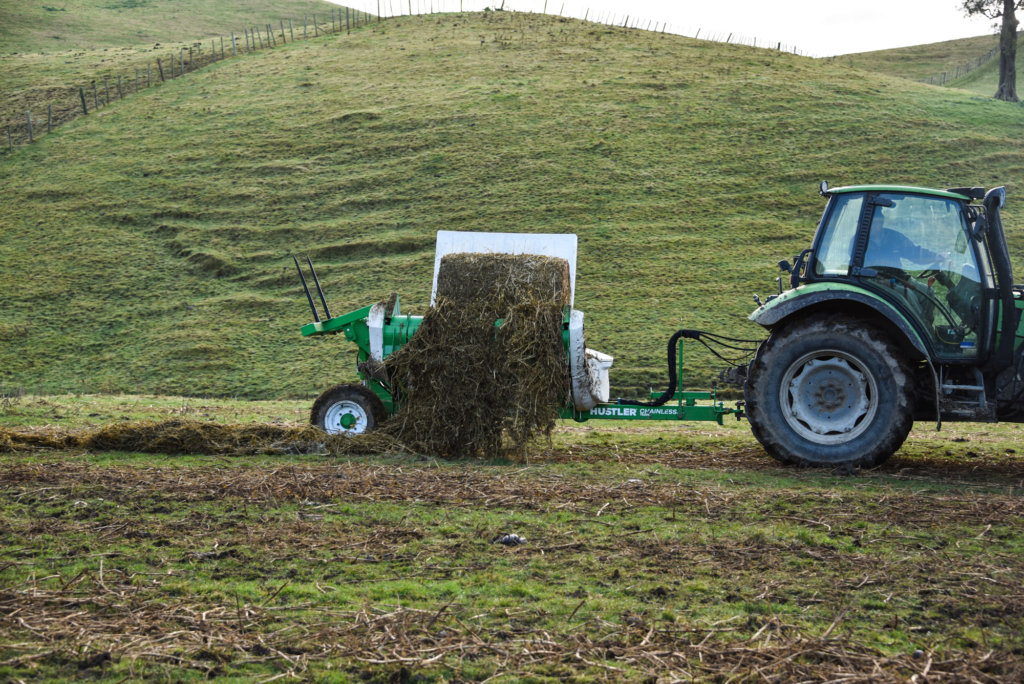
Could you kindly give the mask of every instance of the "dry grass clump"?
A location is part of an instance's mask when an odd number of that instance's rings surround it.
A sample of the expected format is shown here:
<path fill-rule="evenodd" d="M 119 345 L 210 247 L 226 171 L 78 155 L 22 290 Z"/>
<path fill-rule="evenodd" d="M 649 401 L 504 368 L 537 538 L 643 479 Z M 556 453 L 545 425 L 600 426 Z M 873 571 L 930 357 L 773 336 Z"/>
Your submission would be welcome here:
<path fill-rule="evenodd" d="M 38 662 L 78 662 L 82 671 L 109 661 L 168 662 L 212 676 L 227 673 L 225 668 L 273 662 L 297 679 L 315 662 L 337 658 L 354 671 L 372 666 L 452 669 L 459 674 L 467 664 L 498 660 L 502 672 L 525 673 L 559 667 L 565 679 L 602 672 L 614 679 L 634 681 L 662 678 L 668 672 L 675 680 L 725 681 L 729 680 L 895 682 L 915 681 L 970 682 L 1020 681 L 1024 668 L 1016 656 L 983 648 L 891 655 L 843 636 L 813 636 L 775 616 L 766 620 L 751 640 L 727 638 L 736 628 L 635 623 L 619 625 L 601 620 L 585 629 L 566 628 L 557 632 L 527 628 L 465 626 L 466 608 L 457 605 L 442 611 L 382 605 L 331 611 L 328 617 L 303 614 L 303 607 L 262 603 L 165 601 L 157 594 L 158 586 L 135 582 L 135 576 L 115 570 L 104 575 L 86 570 L 70 580 L 59 577 L 65 588 L 7 588 L 0 590 L 0 627 L 21 641 L 7 650 L 13 657 L 0 663 L 7 667 L 30 669 Z M 389 680 L 406 681 L 396 670 Z"/>
<path fill-rule="evenodd" d="M 537 435 L 549 436 L 558 416 L 555 406 L 569 396 L 569 368 L 562 340 L 563 307 L 570 299 L 569 268 L 566 260 L 532 255 L 451 254 L 443 257 L 439 271 L 436 302 L 409 343 L 385 360 L 401 403 L 400 411 L 385 424 L 384 431 L 418 451 L 446 457 L 518 457 Z"/>
<path fill-rule="evenodd" d="M 71 431 L 19 431 L 0 429 L 0 452 L 42 449 L 63 449 L 76 448 L 97 451 L 119 451 L 143 453 L 198 454 L 237 456 L 264 454 L 297 454 L 326 453 L 330 455 L 380 453 L 402 449 L 393 439 L 384 434 L 371 434 L 352 437 L 329 435 L 311 426 L 294 426 L 263 424 L 225 424 L 192 420 L 168 420 L 113 423 L 93 430 Z"/>

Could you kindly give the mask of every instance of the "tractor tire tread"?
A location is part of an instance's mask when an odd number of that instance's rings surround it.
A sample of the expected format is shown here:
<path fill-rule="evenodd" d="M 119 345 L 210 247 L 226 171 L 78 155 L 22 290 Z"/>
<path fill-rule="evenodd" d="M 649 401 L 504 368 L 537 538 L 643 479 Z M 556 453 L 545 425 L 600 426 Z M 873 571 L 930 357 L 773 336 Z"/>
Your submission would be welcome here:
<path fill-rule="evenodd" d="M 915 398 L 913 372 L 901 351 L 881 329 L 848 314 L 834 313 L 830 314 L 813 314 L 772 334 L 761 346 L 750 365 L 745 391 L 746 414 L 754 436 L 771 456 L 782 463 L 799 467 L 840 467 L 870 469 L 882 464 L 902 446 L 912 428 Z M 764 386 L 768 370 L 776 360 L 778 353 L 795 338 L 820 333 L 855 336 L 872 348 L 887 362 L 896 386 L 897 407 L 895 419 L 881 440 L 859 456 L 840 462 L 824 462 L 808 459 L 788 448 L 779 437 L 775 426 L 785 419 L 780 416 L 767 416 L 760 406 L 764 393 L 777 390 Z"/>

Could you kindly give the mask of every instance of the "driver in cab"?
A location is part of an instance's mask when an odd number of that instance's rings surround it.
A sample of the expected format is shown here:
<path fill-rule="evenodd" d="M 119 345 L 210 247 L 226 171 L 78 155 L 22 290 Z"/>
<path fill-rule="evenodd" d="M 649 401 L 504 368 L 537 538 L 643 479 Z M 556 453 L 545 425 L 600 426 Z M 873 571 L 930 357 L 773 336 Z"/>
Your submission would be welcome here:
<path fill-rule="evenodd" d="M 864 265 L 870 268 L 883 268 L 903 270 L 902 258 L 923 266 L 946 260 L 948 254 L 939 253 L 917 244 L 900 231 L 885 226 L 885 215 L 881 215 L 875 221 L 871 229 L 868 246 L 865 254 Z"/>

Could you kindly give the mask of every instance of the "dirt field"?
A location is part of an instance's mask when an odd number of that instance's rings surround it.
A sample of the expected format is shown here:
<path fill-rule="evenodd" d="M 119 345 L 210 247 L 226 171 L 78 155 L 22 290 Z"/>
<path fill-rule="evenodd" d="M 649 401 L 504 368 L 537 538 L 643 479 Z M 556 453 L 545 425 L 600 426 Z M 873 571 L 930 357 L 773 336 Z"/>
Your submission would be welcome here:
<path fill-rule="evenodd" d="M 320 455 L 226 457 L 41 450 L 0 453 L 0 679 L 23 682 L 65 679 L 191 681 L 216 676 L 254 680 L 420 682 L 463 681 L 907 681 L 1019 681 L 1024 675 L 1024 501 L 1024 459 L 1016 456 L 1016 427 L 960 426 L 955 431 L 919 432 L 900 454 L 879 470 L 848 477 L 776 467 L 752 442 L 742 425 L 639 428 L 622 423 L 562 425 L 552 446 L 531 452 L 529 463 L 445 462 L 406 454 L 341 459 Z M 271 423 L 301 416 L 302 404 L 70 397 L 23 401 L 7 408 L 0 425 L 40 431 L 79 429 L 91 421 L 179 416 Z M 518 546 L 495 543 L 512 532 L 526 539 Z"/>

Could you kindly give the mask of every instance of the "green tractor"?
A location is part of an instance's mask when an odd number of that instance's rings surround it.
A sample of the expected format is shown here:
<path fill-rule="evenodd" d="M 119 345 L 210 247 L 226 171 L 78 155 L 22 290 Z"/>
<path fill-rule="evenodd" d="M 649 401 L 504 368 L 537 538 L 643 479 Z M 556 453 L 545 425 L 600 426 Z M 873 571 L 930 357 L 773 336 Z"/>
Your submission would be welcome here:
<path fill-rule="evenodd" d="M 727 416 L 748 417 L 754 435 L 774 458 L 792 465 L 852 468 L 877 466 L 899 449 L 915 421 L 1024 421 L 1023 330 L 1024 287 L 1015 286 L 999 212 L 1005 203 L 1005 189 L 955 188 L 944 190 L 896 186 L 855 186 L 830 189 L 822 182 L 820 190 L 828 202 L 811 247 L 789 262 L 778 263 L 790 282 L 759 305 L 749 318 L 771 332 L 767 340 L 740 340 L 698 330 L 678 330 L 667 343 L 668 390 L 651 393 L 651 401 L 611 400 L 608 377 L 614 358 L 586 347 L 582 312 L 566 306 L 562 335 L 572 379 L 571 392 L 559 409 L 561 417 L 578 421 L 600 420 L 723 421 Z M 325 391 L 314 404 L 310 421 L 330 433 L 355 434 L 371 431 L 401 408 L 403 400 L 385 371 L 384 360 L 410 340 L 424 319 L 401 313 L 398 297 L 333 318 L 310 260 L 306 259 L 326 317 L 321 319 L 297 259 L 295 263 L 314 321 L 302 327 L 303 336 L 342 335 L 356 346 L 359 383 L 338 385 Z M 438 231 L 432 303 L 441 259 L 447 254 L 467 252 L 546 255 L 567 260 L 575 294 L 577 236 Z M 744 386 L 744 401 L 730 408 L 712 391 L 685 390 L 681 377 L 684 339 L 753 354 L 748 366 L 718 355 L 734 365 L 723 379 Z"/>
<path fill-rule="evenodd" d="M 1015 285 L 999 211 L 1005 204 L 1005 188 L 953 188 L 945 190 L 897 186 L 868 185 L 831 188 L 824 181 L 819 191 L 828 201 L 812 245 L 793 260 L 778 263 L 792 288 L 769 296 L 749 318 L 771 332 L 744 373 L 745 412 L 756 438 L 775 459 L 794 465 L 871 468 L 885 461 L 902 445 L 915 421 L 1024 422 L 1024 393 L 1021 312 L 1024 307 L 1024 287 Z"/>

